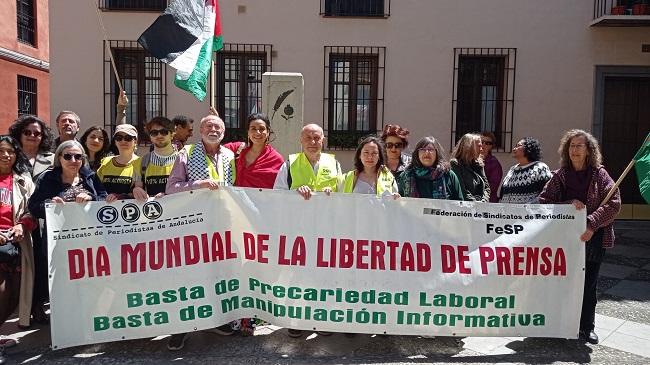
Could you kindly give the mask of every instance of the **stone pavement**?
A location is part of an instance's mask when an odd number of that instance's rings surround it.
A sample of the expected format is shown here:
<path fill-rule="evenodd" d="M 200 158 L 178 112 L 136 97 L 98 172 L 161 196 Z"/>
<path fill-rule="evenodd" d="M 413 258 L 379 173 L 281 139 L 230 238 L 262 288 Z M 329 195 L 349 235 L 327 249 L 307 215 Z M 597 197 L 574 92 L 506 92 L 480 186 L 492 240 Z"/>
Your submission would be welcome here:
<path fill-rule="evenodd" d="M 171 352 L 166 349 L 167 338 L 163 336 L 155 338 L 85 346 L 53 351 L 49 347 L 49 326 L 36 326 L 26 331 L 18 330 L 15 317 L 0 328 L 0 334 L 20 340 L 18 346 L 7 350 L 8 364 L 137 364 L 146 363 L 169 364 L 242 364 L 330 364 L 403 364 L 444 363 L 473 364 L 496 363 L 527 364 L 563 364 L 582 363 L 605 364 L 650 364 L 650 222 L 616 222 L 617 239 L 616 246 L 607 253 L 599 282 L 599 302 L 597 307 L 596 330 L 602 342 L 598 345 L 588 345 L 576 340 L 537 338 L 476 337 L 459 339 L 451 338 L 423 338 L 415 336 L 397 336 L 359 335 L 350 338 L 340 333 L 325 337 L 314 334 L 298 339 L 288 338 L 285 330 L 270 325 L 258 329 L 254 337 L 231 336 L 226 337 L 204 332 L 191 334 L 183 351 Z"/>

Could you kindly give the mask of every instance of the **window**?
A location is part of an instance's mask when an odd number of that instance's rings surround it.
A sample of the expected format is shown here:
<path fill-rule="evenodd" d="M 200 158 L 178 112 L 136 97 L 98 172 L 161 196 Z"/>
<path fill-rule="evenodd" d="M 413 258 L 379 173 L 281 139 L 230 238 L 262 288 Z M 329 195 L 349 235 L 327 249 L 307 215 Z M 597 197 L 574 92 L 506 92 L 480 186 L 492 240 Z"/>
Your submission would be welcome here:
<path fill-rule="evenodd" d="M 324 120 L 328 121 L 325 127 L 328 137 L 328 147 L 348 149 L 356 148 L 358 140 L 365 135 L 377 133 L 379 120 L 380 128 L 383 124 L 383 98 L 385 47 L 331 47 L 325 46 L 325 76 L 326 80 L 324 94 Z"/>
<path fill-rule="evenodd" d="M 37 115 L 37 80 L 35 79 L 19 75 L 18 74 L 17 79 L 18 111 L 19 116 L 24 114 Z"/>
<path fill-rule="evenodd" d="M 215 104 L 220 115 L 224 121 L 227 131 L 224 138 L 224 142 L 245 140 L 247 134 L 244 128 L 245 121 L 250 114 L 262 112 L 262 74 L 271 70 L 271 60 L 272 46 L 267 44 L 232 44 L 226 43 L 223 48 L 216 53 L 216 67 L 217 73 Z"/>
<path fill-rule="evenodd" d="M 105 10 L 117 10 L 140 11 L 164 11 L 167 6 L 168 0 L 99 0 L 99 8 Z"/>
<path fill-rule="evenodd" d="M 497 138 L 495 148 L 500 151 L 510 151 L 512 147 L 512 134 L 514 95 L 514 77 L 516 57 L 516 49 L 502 48 L 456 48 L 454 63 L 454 82 L 452 120 L 452 146 L 463 134 L 473 132 L 490 131 L 494 133 Z"/>
<path fill-rule="evenodd" d="M 165 68 L 162 62 L 151 56 L 136 41 L 108 41 L 115 60 L 115 65 L 125 91 L 129 100 L 129 104 L 126 111 L 126 118 L 127 122 L 136 126 L 141 136 L 145 136 L 144 129 L 144 124 L 153 117 L 166 115 L 166 87 Z M 119 89 L 107 50 L 104 47 L 104 66 L 105 126 L 112 130 L 115 123 L 117 98 L 119 94 Z M 141 138 L 142 142 L 146 138 Z"/>
<path fill-rule="evenodd" d="M 360 17 L 388 17 L 390 14 L 390 0 L 320 0 L 320 14 L 326 16 L 333 16 L 337 17 L 341 16 Z"/>
<path fill-rule="evenodd" d="M 17 30 L 18 40 L 33 46 L 35 45 L 35 23 L 34 0 L 16 0 L 17 9 Z"/>

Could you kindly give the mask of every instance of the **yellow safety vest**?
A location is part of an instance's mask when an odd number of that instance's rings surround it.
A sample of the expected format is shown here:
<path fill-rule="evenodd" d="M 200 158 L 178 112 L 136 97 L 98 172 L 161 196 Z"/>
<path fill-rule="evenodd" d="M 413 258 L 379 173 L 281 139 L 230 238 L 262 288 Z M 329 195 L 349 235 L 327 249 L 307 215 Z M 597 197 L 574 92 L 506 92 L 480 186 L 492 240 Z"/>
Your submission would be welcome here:
<path fill-rule="evenodd" d="M 379 198 L 386 191 L 392 192 L 393 186 L 395 179 L 391 172 L 385 167 L 381 167 L 376 182 L 376 194 Z M 356 184 L 357 176 L 357 170 L 353 170 L 346 173 L 345 178 L 343 192 L 346 193 L 352 193 Z"/>
<path fill-rule="evenodd" d="M 174 160 L 169 164 L 162 166 L 155 165 L 151 161 L 151 155 L 149 155 L 148 163 L 143 168 L 145 169 L 143 179 L 146 192 L 151 196 L 153 196 L 159 193 L 164 193 L 169 175 L 170 175 L 174 165 Z"/>
<path fill-rule="evenodd" d="M 141 161 L 140 157 L 130 162 L 127 166 L 121 167 L 115 166 L 113 163 L 113 159 L 117 156 L 108 156 L 103 159 L 100 166 L 97 171 L 97 174 L 106 190 L 108 193 L 123 194 L 131 194 L 134 181 L 134 177 L 139 176 L 141 172 Z"/>
<path fill-rule="evenodd" d="M 234 185 L 235 178 L 236 172 L 235 167 L 234 154 L 231 156 L 226 155 L 229 151 L 232 154 L 230 150 L 222 146 L 221 149 L 221 154 L 218 160 L 218 166 L 215 167 L 211 159 L 206 155 L 205 158 L 210 178 L 220 183 L 227 185 Z M 226 174 L 224 170 L 224 162 L 226 162 L 229 167 L 232 176 L 232 180 L 229 184 L 225 179 Z M 195 146 L 193 143 L 189 145 L 185 145 L 184 148 L 186 150 L 188 161 L 190 160 L 192 152 Z"/>
<path fill-rule="evenodd" d="M 315 175 L 311 164 L 306 156 L 302 153 L 289 155 L 289 173 L 291 177 L 291 184 L 290 189 L 296 189 L 301 186 L 305 185 L 315 191 L 323 191 L 323 189 L 328 187 L 337 192 L 337 186 L 339 177 L 339 173 L 337 167 L 337 162 L 334 155 L 322 153 L 319 162 L 319 168 L 317 174 Z"/>

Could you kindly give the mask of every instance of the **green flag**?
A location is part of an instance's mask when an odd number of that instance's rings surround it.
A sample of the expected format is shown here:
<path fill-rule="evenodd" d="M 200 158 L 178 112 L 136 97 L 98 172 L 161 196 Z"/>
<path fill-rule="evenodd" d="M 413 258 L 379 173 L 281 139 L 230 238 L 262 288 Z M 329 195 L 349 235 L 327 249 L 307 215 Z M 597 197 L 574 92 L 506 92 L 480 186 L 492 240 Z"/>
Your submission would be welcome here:
<path fill-rule="evenodd" d="M 642 145 L 637 153 L 634 158 L 635 162 L 635 167 L 639 183 L 639 186 L 641 194 L 647 203 L 650 204 L 650 132 L 645 139 Z"/>

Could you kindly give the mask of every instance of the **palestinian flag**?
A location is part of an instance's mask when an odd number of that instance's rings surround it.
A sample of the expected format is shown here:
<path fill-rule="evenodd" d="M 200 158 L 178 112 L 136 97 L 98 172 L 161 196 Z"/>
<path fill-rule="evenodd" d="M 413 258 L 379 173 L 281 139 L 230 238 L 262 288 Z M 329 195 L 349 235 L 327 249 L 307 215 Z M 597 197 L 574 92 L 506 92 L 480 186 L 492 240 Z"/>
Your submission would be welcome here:
<path fill-rule="evenodd" d="M 201 101 L 205 98 L 207 91 L 208 76 L 211 68 L 213 52 L 222 48 L 221 30 L 217 0 L 173 0 L 162 15 L 141 35 L 138 41 L 153 56 L 177 70 L 175 81 L 175 85 L 184 90 L 188 91 Z"/>
<path fill-rule="evenodd" d="M 637 153 L 634 158 L 635 162 L 635 167 L 640 189 L 641 194 L 647 203 L 650 204 L 650 132 L 645 139 L 641 147 Z"/>

